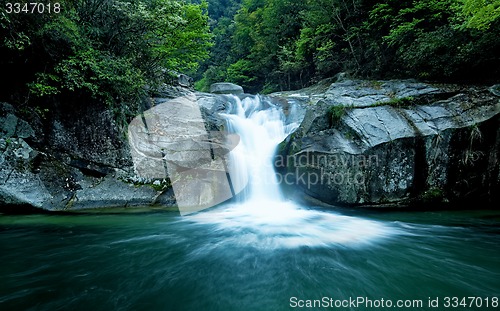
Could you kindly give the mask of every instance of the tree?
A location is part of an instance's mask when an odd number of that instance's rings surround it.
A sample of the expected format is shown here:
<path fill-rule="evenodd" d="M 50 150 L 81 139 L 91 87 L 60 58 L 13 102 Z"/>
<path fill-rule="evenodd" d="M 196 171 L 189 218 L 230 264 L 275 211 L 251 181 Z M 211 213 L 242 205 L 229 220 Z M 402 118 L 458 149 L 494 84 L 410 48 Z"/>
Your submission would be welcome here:
<path fill-rule="evenodd" d="M 452 0 L 438 0 L 398 1 L 394 0 L 375 4 L 370 11 L 369 19 L 365 22 L 363 31 L 368 34 L 364 40 L 379 48 L 371 50 L 371 59 L 380 58 L 380 52 L 384 50 L 386 57 L 386 62 L 377 66 L 384 69 L 385 74 L 389 73 L 396 77 L 416 77 L 434 80 L 486 80 L 495 77 L 494 69 L 499 67 L 498 55 L 500 46 L 498 29 L 498 23 L 491 23 L 491 29 L 480 31 L 468 27 L 468 22 L 462 19 L 464 11 L 469 11 L 463 3 Z"/>
<path fill-rule="evenodd" d="M 256 92 L 300 88 L 324 78 L 330 77 L 341 71 L 348 71 L 352 75 L 367 78 L 416 78 L 439 81 L 483 81 L 497 81 L 500 73 L 500 0 L 389 0 L 385 1 L 365 0 L 308 0 L 302 1 L 280 0 L 244 0 L 233 22 L 223 21 L 231 31 L 224 33 L 225 38 L 231 37 L 231 48 L 229 53 L 221 54 L 225 57 L 212 63 L 205 77 L 224 78 L 243 85 L 246 90 Z"/>
<path fill-rule="evenodd" d="M 14 70 L 15 66 L 21 66 L 26 74 L 22 79 L 22 83 L 27 84 L 32 95 L 44 96 L 70 92 L 105 100 L 109 103 L 137 101 L 146 86 L 155 87 L 163 78 L 164 70 L 184 71 L 195 69 L 199 61 L 209 56 L 207 51 L 211 44 L 211 36 L 209 32 L 206 2 L 195 4 L 172 0 L 141 0 L 132 2 L 119 0 L 78 0 L 63 2 L 60 14 L 13 14 L 6 17 L 4 12 L 0 19 L 1 31 L 6 38 L 0 48 L 8 57 L 0 62 L 0 67 Z"/>
<path fill-rule="evenodd" d="M 493 23 L 500 17 L 500 1 L 496 0 L 462 0 L 463 4 L 461 10 L 458 14 L 465 20 L 463 26 L 470 28 L 474 28 L 478 30 L 488 30 Z"/>

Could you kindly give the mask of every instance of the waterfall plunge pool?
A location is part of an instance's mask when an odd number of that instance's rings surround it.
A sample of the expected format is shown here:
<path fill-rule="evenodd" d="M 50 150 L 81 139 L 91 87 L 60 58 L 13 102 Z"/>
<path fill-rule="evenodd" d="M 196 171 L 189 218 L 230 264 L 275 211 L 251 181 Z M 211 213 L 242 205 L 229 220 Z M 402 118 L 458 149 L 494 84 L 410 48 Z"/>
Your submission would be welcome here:
<path fill-rule="evenodd" d="M 284 198 L 280 192 L 270 162 L 276 145 L 298 126 L 292 122 L 287 123 L 278 108 L 270 105 L 265 110 L 257 97 L 242 101 L 236 99 L 226 115 L 229 130 L 241 136 L 242 144 L 231 153 L 235 182 L 248 181 L 248 186 L 238 199 L 211 209 L 183 217 L 171 212 L 129 214 L 23 215 L 0 215 L 0 310 L 278 310 L 288 310 L 315 302 L 357 300 L 390 301 L 396 304 L 398 300 L 422 302 L 406 309 L 425 310 L 443 309 L 447 298 L 480 297 L 474 304 L 460 310 L 478 309 L 478 301 L 492 310 L 500 295 L 500 211 L 376 212 L 323 210 L 312 206 L 301 206 Z M 348 310 L 370 310 L 370 305 L 346 306 L 335 309 Z M 428 301 L 438 298 L 439 308 L 431 308 Z"/>
<path fill-rule="evenodd" d="M 290 298 L 307 299 L 365 297 L 372 299 L 419 299 L 426 302 L 429 297 L 480 297 L 492 299 L 500 294 L 500 244 L 500 213 L 493 211 L 392 212 L 369 214 L 365 211 L 348 217 L 332 211 L 294 209 L 284 217 L 276 217 L 272 214 L 258 218 L 251 217 L 253 212 L 223 206 L 206 212 L 184 217 L 171 213 L 44 215 L 0 216 L 0 277 L 0 310 L 290 310 Z M 414 310 L 431 310 L 427 307 Z"/>

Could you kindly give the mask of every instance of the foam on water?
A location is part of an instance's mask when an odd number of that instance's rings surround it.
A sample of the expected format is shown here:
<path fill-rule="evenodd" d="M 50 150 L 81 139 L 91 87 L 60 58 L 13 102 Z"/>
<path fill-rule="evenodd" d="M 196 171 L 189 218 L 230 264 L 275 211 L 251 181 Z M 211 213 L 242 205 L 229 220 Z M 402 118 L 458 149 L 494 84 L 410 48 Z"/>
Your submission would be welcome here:
<path fill-rule="evenodd" d="M 228 204 L 218 209 L 189 216 L 190 220 L 200 224 L 214 225 L 217 230 L 223 230 L 231 234 L 232 240 L 227 241 L 241 246 L 252 246 L 258 248 L 286 248 L 306 246 L 310 247 L 327 246 L 357 246 L 370 244 L 382 238 L 388 237 L 394 234 L 396 229 L 380 222 L 328 212 L 303 208 L 291 202 L 277 201 L 249 201 L 244 203 L 234 204 Z"/>

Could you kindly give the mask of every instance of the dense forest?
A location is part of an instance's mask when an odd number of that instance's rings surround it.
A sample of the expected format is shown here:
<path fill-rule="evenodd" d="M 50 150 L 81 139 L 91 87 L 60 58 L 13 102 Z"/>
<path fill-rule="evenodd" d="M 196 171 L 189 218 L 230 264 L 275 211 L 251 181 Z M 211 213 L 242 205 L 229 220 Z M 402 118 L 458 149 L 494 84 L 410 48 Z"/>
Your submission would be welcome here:
<path fill-rule="evenodd" d="M 362 0 L 211 0 L 208 5 L 212 31 L 215 36 L 215 43 L 210 52 L 210 58 L 201 66 L 202 78 L 196 86 L 200 89 L 206 90 L 212 82 L 229 81 L 240 84 L 249 92 L 269 92 L 286 89 L 298 89 L 342 71 L 364 78 L 416 78 L 421 80 L 455 82 L 490 82 L 498 79 L 500 72 L 500 0 L 388 0 L 384 1 Z"/>
<path fill-rule="evenodd" d="M 212 39 L 209 29 L 206 1 L 197 4 L 175 0 L 145 0 L 131 1 L 109 0 L 80 0 L 51 2 L 52 6 L 46 5 L 32 6 L 29 2 L 13 8 L 7 1 L 2 0 L 0 15 L 0 68 L 3 78 L 0 100 L 8 101 L 18 106 L 35 107 L 42 113 L 48 102 L 55 100 L 75 104 L 78 100 L 84 102 L 106 103 L 116 111 L 131 110 L 147 93 L 168 79 L 169 75 L 196 70 L 200 61 L 208 57 Z"/>
<path fill-rule="evenodd" d="M 240 84 L 249 92 L 266 92 L 304 87 L 342 71 L 364 78 L 413 78 L 438 81 L 485 82 L 497 79 L 500 73 L 500 0 L 389 0 L 385 1 L 359 0 L 208 0 L 143 0 L 133 1 L 111 0 L 86 0 L 60 1 L 60 6 L 46 6 L 43 13 L 38 12 L 40 7 L 33 8 L 27 3 L 18 7 L 18 12 L 9 12 L 8 2 L 3 0 L 0 15 L 0 69 L 3 74 L 1 100 L 22 104 L 60 96 L 90 98 L 122 107 L 136 101 L 171 75 L 185 73 L 194 76 L 198 90 L 207 90 L 212 82 L 227 81 Z"/>

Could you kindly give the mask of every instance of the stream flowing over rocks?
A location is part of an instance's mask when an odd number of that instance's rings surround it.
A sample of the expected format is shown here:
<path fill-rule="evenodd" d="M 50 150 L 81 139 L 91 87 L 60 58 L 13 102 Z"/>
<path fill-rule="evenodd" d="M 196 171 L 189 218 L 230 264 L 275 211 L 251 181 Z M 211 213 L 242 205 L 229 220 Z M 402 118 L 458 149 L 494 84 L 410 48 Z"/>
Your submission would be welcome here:
<path fill-rule="evenodd" d="M 271 94 L 267 99 L 282 107 L 290 122 L 300 122 L 300 127 L 280 144 L 274 162 L 280 182 L 298 199 L 303 198 L 332 205 L 381 206 L 407 205 L 416 202 L 440 203 L 467 200 L 489 203 L 498 202 L 500 177 L 498 161 L 500 136 L 499 118 L 500 102 L 498 87 L 433 85 L 412 81 L 378 81 L 342 80 L 335 83 L 325 83 L 304 90 Z M 176 146 L 164 141 L 163 154 L 153 156 L 161 168 L 166 162 L 177 162 L 182 169 L 207 160 L 205 155 L 227 154 L 233 146 L 215 133 L 225 131 L 226 121 L 219 114 L 226 111 L 230 96 L 222 94 L 196 93 L 184 88 L 176 89 L 166 88 L 150 99 L 131 124 L 137 128 L 136 140 L 131 139 L 130 128 L 118 121 L 107 107 L 89 105 L 72 109 L 70 102 L 44 119 L 39 113 L 25 113 L 7 103 L 0 103 L 0 208 L 15 211 L 21 208 L 39 208 L 51 211 L 117 207 L 156 207 L 177 210 L 177 204 L 168 173 L 145 177 L 138 172 L 137 156 L 156 149 L 150 147 L 152 133 L 185 133 L 191 143 L 183 145 L 199 157 L 187 158 L 176 152 Z M 180 105 L 185 99 L 197 112 L 195 120 L 205 126 L 187 134 L 184 122 L 153 122 L 162 119 L 162 111 L 169 111 L 169 103 Z M 200 205 L 221 201 L 211 189 L 211 175 L 206 175 L 200 182 L 200 192 L 189 199 Z M 214 92 L 234 94 L 241 99 L 250 96 L 234 85 L 220 84 L 214 87 Z M 224 162 L 215 161 L 205 168 L 216 175 L 225 174 Z M 209 141 L 201 133 L 205 131 L 213 134 Z"/>

